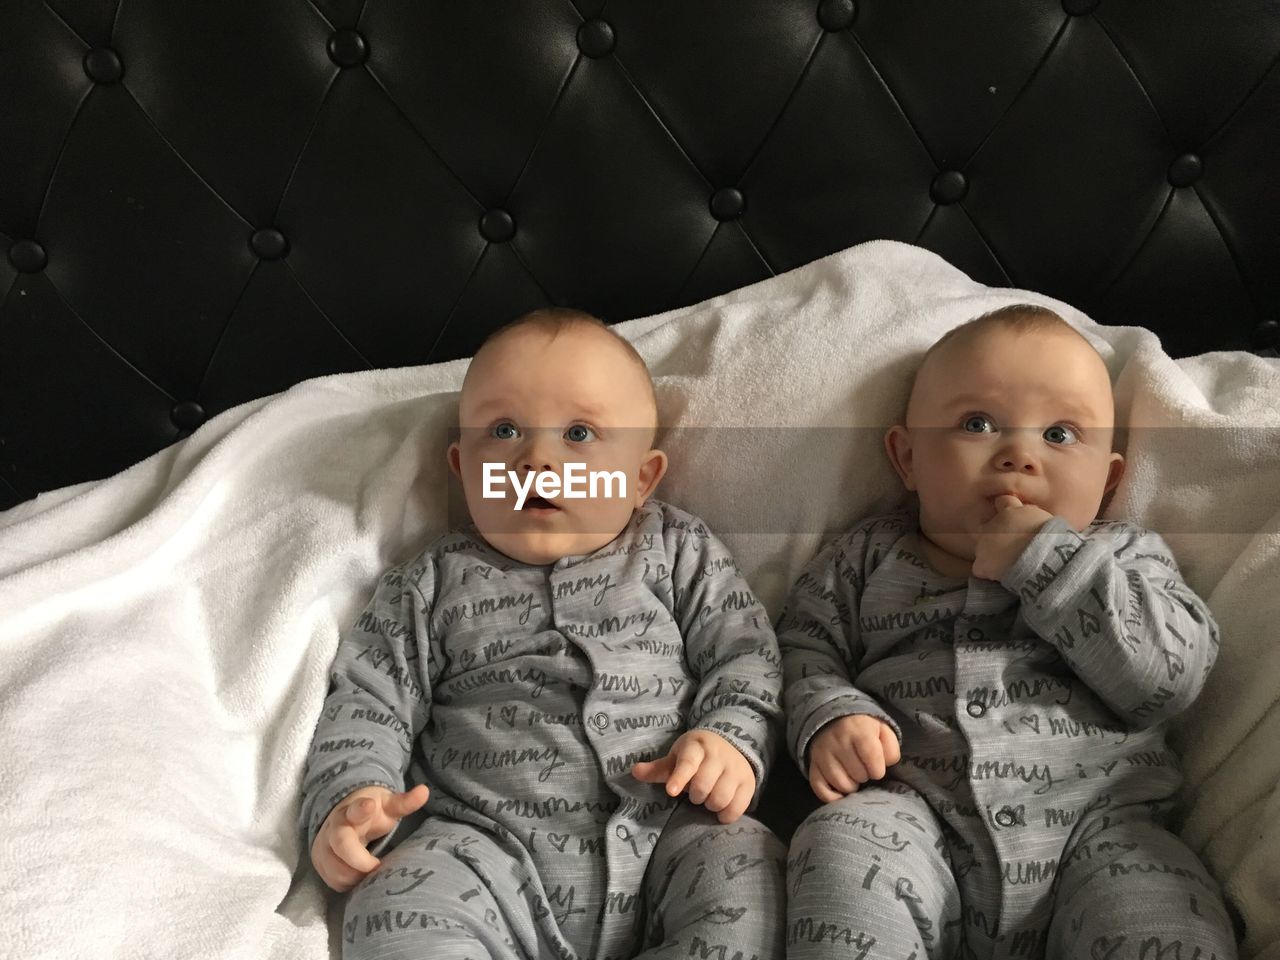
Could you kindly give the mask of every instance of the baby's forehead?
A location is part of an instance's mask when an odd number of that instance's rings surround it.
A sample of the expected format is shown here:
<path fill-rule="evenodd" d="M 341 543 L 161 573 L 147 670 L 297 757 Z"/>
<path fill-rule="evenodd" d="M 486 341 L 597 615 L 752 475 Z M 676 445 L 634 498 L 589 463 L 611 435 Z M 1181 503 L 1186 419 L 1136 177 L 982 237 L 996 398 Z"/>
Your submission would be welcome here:
<path fill-rule="evenodd" d="M 640 406 L 653 406 L 648 371 L 613 334 L 587 327 L 562 329 L 554 334 L 534 328 L 513 330 L 488 343 L 473 360 L 462 385 L 461 406 L 478 415 L 491 407 L 508 406 L 544 397 L 553 397 L 579 409 L 579 415 L 616 420 L 631 419 L 630 412 Z M 657 414 L 645 411 L 645 421 Z"/>
<path fill-rule="evenodd" d="M 531 326 L 516 328 L 501 334 L 483 345 L 471 364 L 478 374 L 494 367 L 516 367 L 503 370 L 505 377 L 533 374 L 537 366 L 557 363 L 578 364 L 585 354 L 593 364 L 634 363 L 625 346 L 613 333 L 584 324 L 567 326 L 554 331 Z M 537 364 L 530 362 L 536 356 Z"/>
<path fill-rule="evenodd" d="M 1076 330 L 1064 324 L 1020 329 L 995 325 L 970 331 L 962 330 L 956 335 L 942 338 L 928 350 L 916 377 L 932 374 L 940 369 L 950 374 L 957 367 L 971 368 L 975 362 L 994 354 L 1004 360 L 1020 361 L 1023 356 L 1043 356 L 1044 350 L 1052 350 L 1055 356 L 1074 358 L 1096 368 L 1110 383 L 1105 362 L 1088 340 Z"/>
<path fill-rule="evenodd" d="M 932 404 L 980 400 L 989 393 L 1013 403 L 1023 400 L 1060 400 L 1080 412 L 1104 416 L 1114 414 L 1114 403 L 1109 372 L 1104 361 L 1088 341 L 1071 329 L 1008 330 L 996 328 L 983 330 L 935 344 L 917 369 L 909 399 L 909 407 L 917 406 L 923 397 Z M 1076 363 L 1072 365 L 1054 363 L 1050 369 L 1019 363 L 1018 341 L 1052 349 L 1064 362 L 1069 355 Z"/>

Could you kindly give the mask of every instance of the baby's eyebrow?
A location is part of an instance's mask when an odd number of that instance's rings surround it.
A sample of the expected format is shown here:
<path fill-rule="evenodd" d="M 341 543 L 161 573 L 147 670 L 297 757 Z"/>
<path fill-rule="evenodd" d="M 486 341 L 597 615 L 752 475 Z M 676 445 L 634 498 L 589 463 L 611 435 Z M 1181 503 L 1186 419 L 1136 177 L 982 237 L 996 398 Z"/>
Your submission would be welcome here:
<path fill-rule="evenodd" d="M 990 397 L 966 394 L 952 398 L 946 405 L 947 409 L 966 407 L 982 407 L 988 405 L 991 399 Z"/>
<path fill-rule="evenodd" d="M 473 412 L 478 415 L 483 413 L 491 409 L 508 407 L 512 405 L 507 399 L 503 398 L 497 399 L 490 399 L 481 403 L 474 408 Z"/>

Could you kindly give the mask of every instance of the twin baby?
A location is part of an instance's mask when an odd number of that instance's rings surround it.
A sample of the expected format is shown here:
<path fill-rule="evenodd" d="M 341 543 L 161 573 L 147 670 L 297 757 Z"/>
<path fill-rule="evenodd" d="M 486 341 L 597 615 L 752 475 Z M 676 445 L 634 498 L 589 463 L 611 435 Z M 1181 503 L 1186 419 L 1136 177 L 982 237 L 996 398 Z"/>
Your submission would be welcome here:
<path fill-rule="evenodd" d="M 333 890 L 350 891 L 341 935 L 344 958 L 535 959 L 1013 958 L 1234 959 L 1233 932 L 1215 881 L 1168 827 L 1180 773 L 1163 735 L 1164 722 L 1194 700 L 1217 653 L 1217 627 L 1158 536 L 1127 522 L 1095 520 L 1124 463 L 1112 448 L 1114 407 L 1107 367 L 1082 335 L 1045 308 L 1015 305 L 959 326 L 930 348 L 918 370 L 903 421 L 885 435 L 887 454 L 913 499 L 912 509 L 864 520 L 826 545 L 801 574 L 773 624 L 724 546 L 698 518 L 653 497 L 668 460 L 654 445 L 658 410 L 646 364 L 626 341 L 586 313 L 538 310 L 499 330 L 474 356 L 461 389 L 459 439 L 447 450 L 472 520 L 382 576 L 370 604 L 342 639 L 308 762 L 301 817 L 314 867 Z M 624 498 L 483 497 L 485 463 L 524 475 L 562 471 L 568 462 L 626 476 Z M 785 846 L 752 812 L 784 728 L 788 749 L 820 803 Z"/>

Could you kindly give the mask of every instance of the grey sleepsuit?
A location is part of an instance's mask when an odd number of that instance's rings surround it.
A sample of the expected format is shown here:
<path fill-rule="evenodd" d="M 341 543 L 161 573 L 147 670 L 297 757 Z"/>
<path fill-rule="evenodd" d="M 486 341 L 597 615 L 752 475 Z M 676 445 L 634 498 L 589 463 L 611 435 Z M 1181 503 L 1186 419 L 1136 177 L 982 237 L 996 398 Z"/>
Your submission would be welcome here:
<path fill-rule="evenodd" d="M 704 956 L 722 960 L 773 960 L 782 956 L 784 846 L 749 815 L 723 826 L 714 814 L 631 776 L 633 762 L 664 757 L 679 734 L 696 727 L 719 733 L 746 756 L 761 785 L 781 733 L 781 661 L 771 624 L 726 550 L 697 517 L 650 499 L 615 540 L 591 554 L 540 566 L 521 564 L 492 549 L 472 528 L 445 535 L 412 561 L 384 573 L 369 606 L 342 639 L 308 762 L 300 822 L 309 848 L 332 806 L 361 786 L 426 783 L 432 791 L 423 812 L 399 825 L 396 836 L 411 832 L 350 895 L 343 928 L 343 956 L 453 960 Z"/>
<path fill-rule="evenodd" d="M 1217 654 L 1217 629 L 1204 603 L 1185 585 L 1162 538 L 1124 522 L 1096 522 L 1082 536 L 1058 518 L 1047 522 L 1000 582 L 942 577 L 925 560 L 914 515 L 905 512 L 867 520 L 828 544 L 802 572 L 777 623 L 784 664 L 789 748 L 806 775 L 809 745 L 824 724 L 844 715 L 869 714 L 891 725 L 899 737 L 903 757 L 884 778 L 813 812 L 796 832 L 789 851 L 787 951 L 790 959 L 868 957 L 916 960 L 953 957 L 1226 960 L 1237 954 L 1217 884 L 1167 825 L 1180 775 L 1161 728 L 1196 697 Z"/>

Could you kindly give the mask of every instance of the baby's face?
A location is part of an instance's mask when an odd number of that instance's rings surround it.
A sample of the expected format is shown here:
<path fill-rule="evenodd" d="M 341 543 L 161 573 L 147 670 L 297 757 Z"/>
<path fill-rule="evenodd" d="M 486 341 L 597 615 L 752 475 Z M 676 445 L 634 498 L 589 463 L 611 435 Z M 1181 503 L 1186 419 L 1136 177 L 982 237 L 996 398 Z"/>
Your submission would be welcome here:
<path fill-rule="evenodd" d="M 1100 357 L 1085 341 L 1067 331 L 1016 331 L 994 328 L 945 345 L 928 358 L 918 374 L 904 426 L 894 427 L 885 438 L 891 459 L 907 487 L 919 494 L 921 531 L 932 542 L 954 556 L 972 561 L 975 533 L 995 515 L 994 500 L 1009 493 L 1067 521 L 1081 531 L 1096 517 L 1103 497 L 1119 480 L 1123 458 L 1112 451 L 1114 404 L 1108 373 Z"/>
<path fill-rule="evenodd" d="M 568 327 L 554 336 L 532 327 L 515 329 L 490 343 L 469 367 L 460 402 L 460 439 L 448 449 L 450 467 L 460 477 L 471 518 L 486 541 L 504 554 L 527 564 L 550 564 L 565 556 L 590 553 L 613 540 L 626 526 L 635 508 L 643 504 L 666 470 L 666 455 L 650 448 L 657 417 L 645 373 L 611 334 L 588 327 Z M 561 495 L 541 499 L 531 487 L 521 510 L 507 471 L 514 471 L 524 484 L 526 475 L 550 471 L 564 480 L 566 463 L 584 464 L 582 485 L 590 495 L 589 480 L 593 472 L 621 472 L 625 478 L 625 496 L 619 496 L 621 484 L 615 480 L 607 497 L 603 480 L 597 484 L 595 497 L 576 499 Z M 485 463 L 499 463 L 502 499 L 485 498 Z"/>

